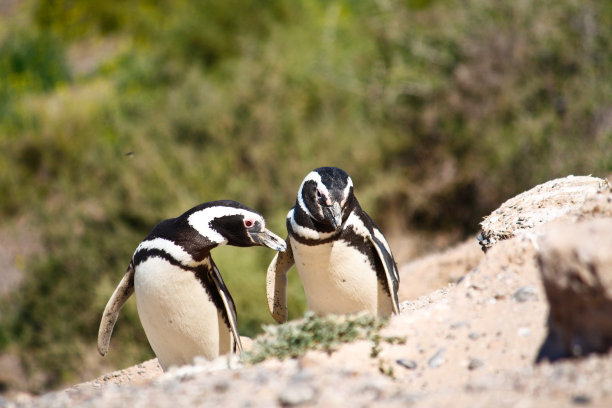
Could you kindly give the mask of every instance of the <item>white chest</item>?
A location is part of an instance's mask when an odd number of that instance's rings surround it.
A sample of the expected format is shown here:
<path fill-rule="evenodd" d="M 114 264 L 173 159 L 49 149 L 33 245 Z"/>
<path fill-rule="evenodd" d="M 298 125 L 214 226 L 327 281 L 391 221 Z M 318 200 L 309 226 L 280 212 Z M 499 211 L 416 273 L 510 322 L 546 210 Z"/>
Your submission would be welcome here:
<path fill-rule="evenodd" d="M 172 265 L 162 258 L 151 257 L 136 267 L 134 280 L 136 300 L 140 319 L 150 344 L 158 358 L 161 366 L 165 369 L 173 365 L 182 365 L 191 362 L 196 355 L 211 359 L 231 351 L 232 343 L 230 333 L 218 310 L 193 272 L 183 270 Z"/>
<path fill-rule="evenodd" d="M 365 311 L 381 316 L 387 316 L 391 314 L 391 299 L 385 294 L 369 261 L 368 257 L 355 248 L 348 245 L 342 240 L 333 241 L 329 243 L 313 246 L 303 245 L 291 238 L 293 253 L 295 264 L 303 284 L 309 308 L 316 313 L 321 315 L 333 313 L 341 314 Z"/>

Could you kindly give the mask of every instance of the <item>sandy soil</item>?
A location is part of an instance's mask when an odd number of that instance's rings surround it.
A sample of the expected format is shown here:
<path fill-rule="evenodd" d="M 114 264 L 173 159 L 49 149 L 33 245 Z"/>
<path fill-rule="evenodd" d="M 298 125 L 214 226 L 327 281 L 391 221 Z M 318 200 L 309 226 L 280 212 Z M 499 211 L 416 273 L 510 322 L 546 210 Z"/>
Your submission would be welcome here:
<path fill-rule="evenodd" d="M 405 406 L 414 403 L 424 406 L 532 406 L 573 405 L 612 406 L 612 358 L 610 354 L 557 363 L 534 364 L 534 359 L 546 333 L 547 306 L 535 260 L 535 251 L 532 240 L 518 237 L 494 246 L 456 285 L 447 285 L 426 296 L 402 302 L 402 314 L 393 318 L 382 334 L 407 337 L 404 345 L 383 344 L 381 352 L 375 357 L 371 356 L 372 344 L 363 341 L 345 345 L 330 355 L 320 352 L 310 352 L 301 358 L 279 362 L 275 360 L 246 367 L 224 358 L 211 362 L 198 361 L 193 365 L 162 373 L 155 360 L 106 375 L 93 381 L 35 398 L 25 395 L 4 403 L 8 406 L 47 406 L 51 405 L 104 407 L 131 404 L 162 406 L 176 403 L 210 406 Z M 472 257 L 457 257 L 458 249 L 478 244 L 470 242 L 427 259 L 427 268 L 402 267 L 402 285 L 424 285 L 424 280 L 438 285 L 445 269 L 449 277 L 473 264 Z"/>
<path fill-rule="evenodd" d="M 163 373 L 154 359 L 60 391 L 34 397 L 23 394 L 9 400 L 0 400 L 0 406 L 81 406 L 98 407 L 186 405 L 236 407 L 304 406 L 347 407 L 403 407 L 415 404 L 424 407 L 475 407 L 612 406 L 612 354 L 590 355 L 585 358 L 535 364 L 535 358 L 547 332 L 548 305 L 536 259 L 538 243 L 534 234 L 525 234 L 498 242 L 483 254 L 475 238 L 442 252 L 400 265 L 402 313 L 392 318 L 382 335 L 406 337 L 405 344 L 382 344 L 378 353 L 373 353 L 373 343 L 362 341 L 344 345 L 331 354 L 312 351 L 302 357 L 283 361 L 271 360 L 252 366 L 243 366 L 235 359 L 221 358 L 212 362 L 201 361 Z"/>

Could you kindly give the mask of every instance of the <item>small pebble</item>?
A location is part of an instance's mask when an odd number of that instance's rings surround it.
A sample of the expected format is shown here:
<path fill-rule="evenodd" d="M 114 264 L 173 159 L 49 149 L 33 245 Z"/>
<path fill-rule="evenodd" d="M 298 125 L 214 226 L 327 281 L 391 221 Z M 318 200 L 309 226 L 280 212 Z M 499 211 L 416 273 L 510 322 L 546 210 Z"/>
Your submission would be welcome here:
<path fill-rule="evenodd" d="M 223 379 L 218 381 L 214 384 L 214 390 L 219 393 L 224 393 L 229 387 L 229 382 L 226 380 Z"/>
<path fill-rule="evenodd" d="M 572 398 L 572 403 L 578 405 L 588 405 L 591 403 L 591 399 L 588 395 L 580 394 L 581 395 L 577 395 Z"/>
<path fill-rule="evenodd" d="M 379 383 L 367 381 L 369 382 L 365 385 L 359 390 L 361 394 L 368 394 L 370 398 L 374 399 L 375 400 L 380 398 L 384 391 L 385 387 L 386 384 Z"/>
<path fill-rule="evenodd" d="M 396 359 L 396 363 L 405 368 L 412 370 L 417 368 L 417 363 L 413 360 L 402 359 L 398 359 L 397 361 Z"/>
<path fill-rule="evenodd" d="M 434 368 L 440 367 L 445 361 L 445 348 L 441 348 L 429 359 L 428 363 L 429 367 Z"/>
<path fill-rule="evenodd" d="M 531 335 L 531 330 L 527 327 L 520 327 L 517 331 L 518 336 L 523 337 L 527 337 Z"/>
<path fill-rule="evenodd" d="M 480 338 L 480 334 L 476 332 L 471 332 L 468 336 L 468 338 L 472 340 L 476 340 Z"/>
<path fill-rule="evenodd" d="M 517 302 L 521 303 L 532 300 L 538 300 L 537 292 L 536 288 L 532 285 L 528 285 L 520 288 L 512 294 L 512 299 Z"/>
<path fill-rule="evenodd" d="M 470 370 L 474 370 L 479 368 L 483 366 L 484 364 L 485 363 L 481 360 L 477 358 L 472 358 L 474 359 L 471 359 L 468 365 L 468 369 Z"/>
<path fill-rule="evenodd" d="M 305 369 L 301 369 L 297 372 L 291 377 L 291 380 L 296 382 L 301 381 L 306 381 L 311 380 L 313 376 L 312 372 L 308 369 L 304 368 Z"/>
<path fill-rule="evenodd" d="M 295 406 L 308 403 L 313 401 L 315 397 L 315 391 L 312 387 L 307 384 L 290 384 L 279 394 L 278 399 L 280 403 L 284 406 Z"/>
<path fill-rule="evenodd" d="M 450 328 L 454 330 L 457 329 L 464 327 L 468 327 L 469 325 L 467 321 L 459 321 L 452 323 L 450 326 Z"/>

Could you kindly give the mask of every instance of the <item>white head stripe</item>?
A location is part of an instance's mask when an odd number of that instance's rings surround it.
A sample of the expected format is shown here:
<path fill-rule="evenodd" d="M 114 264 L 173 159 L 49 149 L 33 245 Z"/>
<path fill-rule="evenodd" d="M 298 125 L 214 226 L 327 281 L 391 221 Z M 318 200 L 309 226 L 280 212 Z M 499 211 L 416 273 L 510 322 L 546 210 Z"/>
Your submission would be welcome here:
<path fill-rule="evenodd" d="M 343 196 L 344 198 L 348 197 L 349 192 L 351 187 L 353 187 L 353 183 L 351 178 L 349 177 L 348 176 L 347 185 L 343 192 Z"/>
<path fill-rule="evenodd" d="M 324 192 L 324 193 L 329 194 L 329 192 L 327 188 L 323 183 L 320 174 L 314 171 L 312 171 L 305 177 L 300 187 L 300 191 L 301 191 L 305 183 L 309 181 L 314 181 L 317 183 L 317 187 Z"/>
<path fill-rule="evenodd" d="M 303 200 L 301 189 L 300 188 L 300 192 L 299 192 L 297 197 L 298 201 L 298 204 L 303 211 L 309 216 L 312 217 L 312 215 L 306 206 Z"/>
<path fill-rule="evenodd" d="M 306 206 L 303 200 L 303 188 L 306 182 L 311 181 L 315 181 L 317 185 L 317 189 L 321 190 L 325 195 L 329 197 L 329 192 L 326 186 L 322 182 L 320 174 L 312 170 L 304 179 L 299 189 L 298 196 L 298 203 L 299 205 L 305 213 L 312 217 L 312 215 Z"/>
<path fill-rule="evenodd" d="M 203 236 L 218 244 L 226 244 L 228 240 L 215 230 L 211 228 L 210 223 L 213 220 L 224 216 L 239 215 L 246 217 L 254 217 L 258 218 L 262 225 L 262 227 L 265 227 L 265 223 L 263 219 L 255 213 L 244 209 L 222 206 L 214 206 L 192 213 L 188 218 L 188 223 Z"/>

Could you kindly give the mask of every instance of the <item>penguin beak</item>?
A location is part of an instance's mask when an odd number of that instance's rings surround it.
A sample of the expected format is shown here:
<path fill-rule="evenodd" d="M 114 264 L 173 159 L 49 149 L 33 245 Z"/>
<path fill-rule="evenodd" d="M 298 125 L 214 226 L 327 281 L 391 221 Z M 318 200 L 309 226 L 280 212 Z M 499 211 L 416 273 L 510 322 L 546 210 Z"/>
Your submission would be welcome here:
<path fill-rule="evenodd" d="M 338 229 L 342 223 L 342 211 L 339 203 L 334 201 L 333 205 L 323 207 L 323 212 L 325 217 L 330 223 L 334 229 Z"/>
<path fill-rule="evenodd" d="M 278 236 L 267 229 L 262 230 L 264 231 L 249 231 L 249 235 L 251 239 L 255 244 L 268 247 L 274 250 L 278 251 L 283 252 L 287 249 L 285 241 Z"/>

